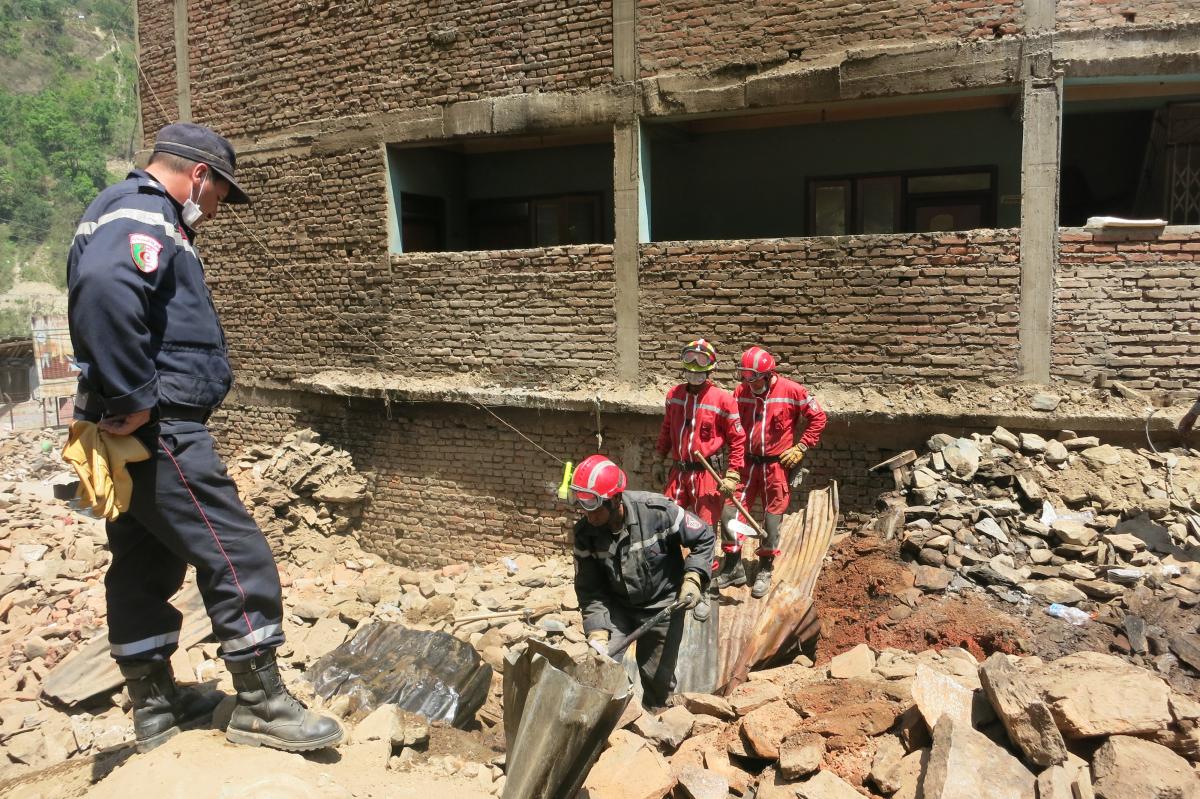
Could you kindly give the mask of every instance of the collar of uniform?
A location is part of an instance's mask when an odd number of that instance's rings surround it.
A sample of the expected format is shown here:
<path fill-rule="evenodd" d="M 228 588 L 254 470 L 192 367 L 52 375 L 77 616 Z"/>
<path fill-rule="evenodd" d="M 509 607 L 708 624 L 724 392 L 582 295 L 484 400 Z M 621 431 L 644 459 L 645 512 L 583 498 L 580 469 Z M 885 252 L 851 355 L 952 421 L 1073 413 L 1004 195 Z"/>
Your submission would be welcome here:
<path fill-rule="evenodd" d="M 169 201 L 175 212 L 177 224 L 187 240 L 192 243 L 195 238 L 195 230 L 182 223 L 182 205 L 169 194 L 161 183 L 146 171 L 139 169 L 134 169 L 128 174 L 128 178 L 136 179 L 140 190 L 147 190 L 161 195 Z"/>

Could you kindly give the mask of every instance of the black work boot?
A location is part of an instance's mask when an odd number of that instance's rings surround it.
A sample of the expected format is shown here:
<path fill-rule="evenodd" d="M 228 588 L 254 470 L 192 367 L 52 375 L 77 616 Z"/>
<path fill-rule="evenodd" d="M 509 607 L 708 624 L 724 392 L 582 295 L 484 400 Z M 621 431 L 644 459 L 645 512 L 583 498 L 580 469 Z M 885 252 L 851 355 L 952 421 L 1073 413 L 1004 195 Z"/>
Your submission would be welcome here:
<path fill-rule="evenodd" d="M 727 552 L 720 573 L 716 579 L 717 588 L 721 589 L 732 586 L 744 586 L 747 581 L 744 564 L 741 559 L 741 552 Z"/>
<path fill-rule="evenodd" d="M 750 594 L 754 598 L 761 598 L 767 594 L 770 587 L 774 562 L 774 557 L 760 557 L 760 562 L 758 572 Z"/>
<path fill-rule="evenodd" d="M 303 703 L 291 695 L 284 686 L 273 651 L 258 655 L 247 661 L 226 661 L 237 693 L 237 703 L 227 727 L 226 738 L 233 743 L 268 747 L 294 752 L 306 751 L 335 745 L 342 740 L 343 730 L 335 719 L 310 712 Z"/>
<path fill-rule="evenodd" d="M 182 727 L 194 726 L 206 722 L 225 695 L 221 692 L 179 687 L 175 681 L 168 661 L 133 661 L 119 663 L 133 707 L 133 717 L 137 752 L 150 751 L 180 732 Z"/>

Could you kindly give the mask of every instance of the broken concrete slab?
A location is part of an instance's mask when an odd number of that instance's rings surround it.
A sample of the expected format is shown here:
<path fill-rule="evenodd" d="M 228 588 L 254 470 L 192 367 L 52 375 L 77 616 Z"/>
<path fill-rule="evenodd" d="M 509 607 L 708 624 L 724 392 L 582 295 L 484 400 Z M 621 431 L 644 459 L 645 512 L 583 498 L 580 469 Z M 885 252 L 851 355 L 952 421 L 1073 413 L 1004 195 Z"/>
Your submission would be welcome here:
<path fill-rule="evenodd" d="M 922 784 L 924 799 L 965 799 L 969 797 L 987 797 L 991 799 L 1036 799 L 1036 781 L 1034 775 L 1017 759 L 965 722 L 946 713 L 933 729 L 933 743 Z"/>
<path fill-rule="evenodd" d="M 861 794 L 848 783 L 830 771 L 820 771 L 811 778 L 794 786 L 795 796 L 799 799 L 861 799 Z"/>
<path fill-rule="evenodd" d="M 678 776 L 678 785 L 688 799 L 727 799 L 729 792 L 729 782 L 725 777 L 711 770 L 697 767 L 689 767 L 682 770 Z"/>
<path fill-rule="evenodd" d="M 825 737 L 817 733 L 805 732 L 789 734 L 779 746 L 779 772 L 785 779 L 799 779 L 805 777 L 819 769 L 826 751 Z"/>
<path fill-rule="evenodd" d="M 1012 742 L 1018 746 L 1030 762 L 1040 766 L 1050 766 L 1067 762 L 1067 748 L 1049 707 L 1044 703 L 1005 654 L 995 653 L 980 666 L 979 675 L 982 686 L 993 708 L 1003 724 Z"/>
<path fill-rule="evenodd" d="M 627 741 L 605 750 L 587 775 L 582 787 L 581 796 L 591 799 L 664 799 L 676 785 L 677 779 L 671 772 L 665 759 L 656 751 L 644 742 L 640 745 Z M 630 779 L 630 775 L 636 775 L 636 779 Z"/>
<path fill-rule="evenodd" d="M 710 694 L 685 692 L 677 695 L 672 699 L 694 714 L 703 714 L 713 716 L 722 719 L 731 720 L 736 718 L 737 713 L 726 698 Z"/>

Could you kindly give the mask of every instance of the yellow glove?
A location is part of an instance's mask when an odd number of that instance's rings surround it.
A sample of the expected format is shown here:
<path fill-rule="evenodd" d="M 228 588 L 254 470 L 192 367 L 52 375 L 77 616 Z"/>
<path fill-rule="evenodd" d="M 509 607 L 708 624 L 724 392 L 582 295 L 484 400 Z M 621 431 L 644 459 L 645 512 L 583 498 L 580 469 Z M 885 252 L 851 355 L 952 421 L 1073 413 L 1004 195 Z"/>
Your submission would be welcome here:
<path fill-rule="evenodd" d="M 699 574 L 693 571 L 690 571 L 685 574 L 678 598 L 682 602 L 685 609 L 695 608 L 700 602 L 702 595 L 700 584 L 701 580 Z"/>
<path fill-rule="evenodd" d="M 148 460 L 151 455 L 140 441 L 130 436 L 114 436 L 101 430 L 92 422 L 76 421 L 71 424 L 68 441 L 63 451 L 63 458 L 74 470 L 81 481 L 77 496 L 81 505 L 88 507 L 98 516 L 113 521 L 129 507 L 132 494 L 132 480 L 126 468 L 126 464 Z"/>
<path fill-rule="evenodd" d="M 720 482 L 719 486 L 719 490 L 722 495 L 726 497 L 731 497 L 735 492 L 741 478 L 737 470 L 729 468 Z"/>
<path fill-rule="evenodd" d="M 804 457 L 807 448 L 802 444 L 798 443 L 786 450 L 780 456 L 780 463 L 786 469 L 790 469 L 801 463 Z"/>

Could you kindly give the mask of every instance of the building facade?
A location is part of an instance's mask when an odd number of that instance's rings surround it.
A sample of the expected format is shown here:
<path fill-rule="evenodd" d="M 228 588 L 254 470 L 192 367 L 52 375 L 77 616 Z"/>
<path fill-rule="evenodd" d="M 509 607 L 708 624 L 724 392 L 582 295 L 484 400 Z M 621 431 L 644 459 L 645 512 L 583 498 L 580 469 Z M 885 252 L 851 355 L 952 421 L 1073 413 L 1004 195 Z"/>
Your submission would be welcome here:
<path fill-rule="evenodd" d="M 200 242 L 233 353 L 239 386 L 218 419 L 218 436 L 231 451 L 306 424 L 351 451 L 376 484 L 362 534 L 367 547 L 396 560 L 420 563 L 563 551 L 571 512 L 553 497 L 565 461 L 603 448 L 629 469 L 634 485 L 649 486 L 650 450 L 680 345 L 699 334 L 713 340 L 723 358 L 717 379 L 732 384 L 732 362 L 743 347 L 761 343 L 825 400 L 832 419 L 824 444 L 811 458 L 814 480 L 839 479 L 844 511 L 866 510 L 886 481 L 865 469 L 936 430 L 969 431 L 1000 423 L 1129 434 L 1142 419 L 1042 417 L 1018 407 L 947 408 L 946 399 L 1028 383 L 1083 386 L 1101 376 L 1151 393 L 1187 391 L 1200 373 L 1200 294 L 1194 269 L 1200 243 L 1200 0 L 814 1 L 538 0 L 421 3 L 354 0 L 138 0 L 144 142 L 164 123 L 184 118 L 214 126 L 234 140 L 253 207 L 227 209 Z M 1082 227 L 1093 215 L 1166 219 L 1166 228 L 1118 232 Z"/>

